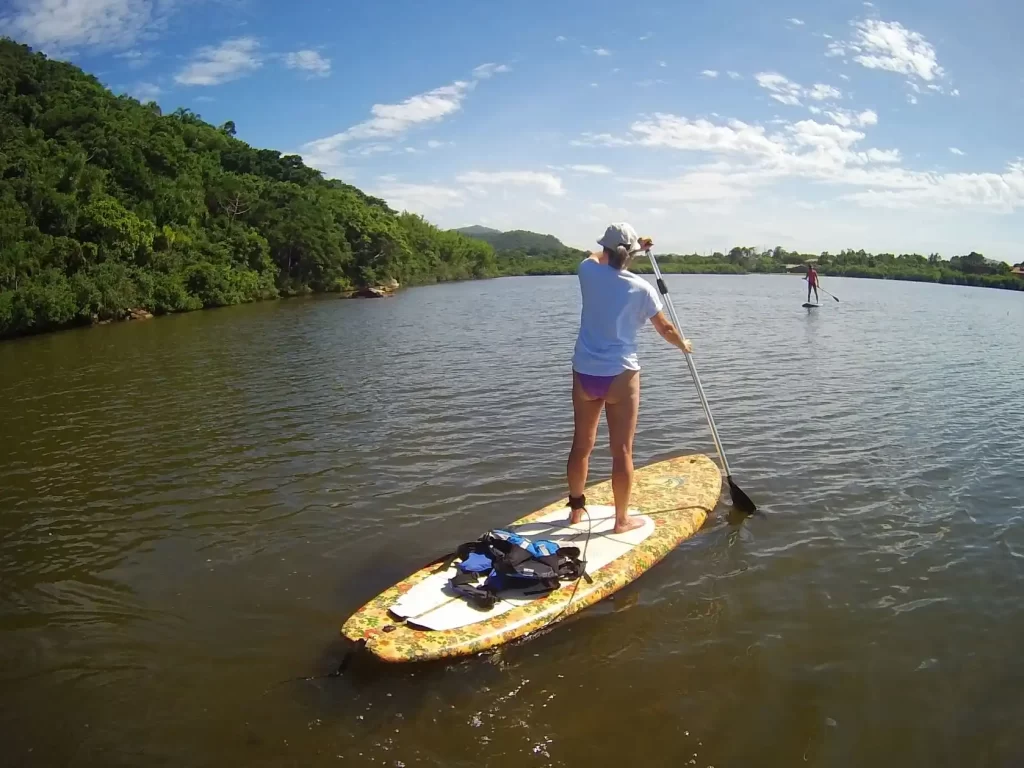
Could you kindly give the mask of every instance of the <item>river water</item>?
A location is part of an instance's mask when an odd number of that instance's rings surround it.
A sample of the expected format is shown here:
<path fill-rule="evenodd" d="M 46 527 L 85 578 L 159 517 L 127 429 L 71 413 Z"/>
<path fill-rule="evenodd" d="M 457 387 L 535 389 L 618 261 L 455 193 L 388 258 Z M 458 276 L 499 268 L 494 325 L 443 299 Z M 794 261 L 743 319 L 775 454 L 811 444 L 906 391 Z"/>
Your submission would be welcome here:
<path fill-rule="evenodd" d="M 339 624 L 363 602 L 453 545 L 559 498 L 571 432 L 568 364 L 580 308 L 574 277 L 516 278 L 412 289 L 386 301 L 291 300 L 55 334 L 0 344 L 0 731 L 8 766 L 577 766 L 1008 766 L 1024 762 L 1021 580 L 1024 575 L 1024 389 L 1024 294 L 914 283 L 826 279 L 840 301 L 802 310 L 804 282 L 789 276 L 670 276 L 671 286 L 736 478 L 764 513 L 746 520 L 730 512 L 727 495 L 703 530 L 625 591 L 545 634 L 484 657 L 418 666 L 389 666 L 358 658 L 341 677 L 325 677 L 342 659 Z M 683 359 L 645 330 L 637 463 L 713 449 Z M 591 476 L 608 477 L 607 443 L 600 443 Z"/>

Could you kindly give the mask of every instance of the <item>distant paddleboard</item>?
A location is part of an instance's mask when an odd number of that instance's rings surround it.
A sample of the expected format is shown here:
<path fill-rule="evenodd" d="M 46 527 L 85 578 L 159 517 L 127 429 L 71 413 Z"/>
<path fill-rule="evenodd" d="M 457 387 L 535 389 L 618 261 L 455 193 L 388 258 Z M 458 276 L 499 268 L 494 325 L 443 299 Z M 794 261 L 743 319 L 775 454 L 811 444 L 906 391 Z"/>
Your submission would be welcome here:
<path fill-rule="evenodd" d="M 804 303 L 802 306 L 806 308 L 811 308 L 820 307 L 821 305 L 817 303 Z"/>
<path fill-rule="evenodd" d="M 651 568 L 681 542 L 696 533 L 718 501 L 721 490 L 721 474 L 712 459 L 698 454 L 668 459 L 636 469 L 630 509 L 644 524 L 624 534 L 613 534 L 615 510 L 610 480 L 586 489 L 591 520 L 568 526 L 569 511 L 563 498 L 505 527 L 533 540 L 549 539 L 561 546 L 576 546 L 586 553 L 588 579 L 565 583 L 550 593 L 505 595 L 491 610 L 478 611 L 451 590 L 447 581 L 457 572 L 453 566 L 431 564 L 388 589 L 355 612 L 342 626 L 342 634 L 387 662 L 405 662 L 461 656 L 482 651 L 538 631 L 611 595 Z"/>

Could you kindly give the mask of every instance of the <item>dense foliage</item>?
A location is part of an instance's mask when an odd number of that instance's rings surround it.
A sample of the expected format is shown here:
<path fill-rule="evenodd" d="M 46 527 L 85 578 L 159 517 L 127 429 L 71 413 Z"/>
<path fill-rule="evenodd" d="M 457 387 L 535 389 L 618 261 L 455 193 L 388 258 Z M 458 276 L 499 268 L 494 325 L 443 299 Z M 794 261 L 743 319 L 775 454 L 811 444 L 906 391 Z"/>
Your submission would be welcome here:
<path fill-rule="evenodd" d="M 328 181 L 296 157 L 252 148 L 234 137 L 235 127 L 230 121 L 217 129 L 184 108 L 164 117 L 157 105 L 111 94 L 95 79 L 69 64 L 51 60 L 9 40 L 0 40 L 0 337 L 124 316 L 132 307 L 167 313 L 313 291 L 346 291 L 392 278 L 406 284 L 497 275 L 494 251 L 488 244 L 434 227 L 415 214 L 398 214 L 385 204 L 340 181 Z"/>
<path fill-rule="evenodd" d="M 1006 262 L 988 260 L 976 252 L 943 260 L 937 253 L 926 256 L 915 254 L 871 254 L 864 251 L 845 250 L 837 254 L 805 254 L 787 251 L 779 246 L 766 252 L 744 247 L 735 247 L 726 254 L 716 252 L 711 255 L 690 254 L 686 255 L 668 254 L 658 256 L 659 265 L 665 273 L 706 273 L 729 274 L 802 272 L 802 265 L 814 261 L 820 274 L 827 275 L 932 282 L 1024 290 L 1024 276 L 1013 272 Z M 546 252 L 527 255 L 520 251 L 498 252 L 498 265 L 502 274 L 573 274 L 583 253 L 563 246 Z M 651 267 L 645 258 L 635 260 L 630 270 L 640 273 L 651 272 Z"/>

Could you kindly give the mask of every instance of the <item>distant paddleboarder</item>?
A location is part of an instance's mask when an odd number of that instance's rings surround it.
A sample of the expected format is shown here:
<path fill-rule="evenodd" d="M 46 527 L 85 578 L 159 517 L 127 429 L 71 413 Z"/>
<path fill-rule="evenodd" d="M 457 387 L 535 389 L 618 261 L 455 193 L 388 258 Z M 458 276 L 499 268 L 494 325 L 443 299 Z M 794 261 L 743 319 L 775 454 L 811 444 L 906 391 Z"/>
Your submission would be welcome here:
<path fill-rule="evenodd" d="M 567 464 L 571 524 L 581 522 L 585 508 L 585 490 L 591 453 L 594 447 L 601 411 L 605 410 L 613 462 L 612 483 L 616 512 L 614 532 L 621 533 L 643 525 L 641 520 L 627 516 L 633 477 L 632 446 L 638 416 L 640 385 L 637 351 L 637 333 L 649 320 L 664 339 L 681 350 L 691 351 L 690 342 L 682 336 L 665 315 L 660 297 L 652 284 L 627 270 L 634 258 L 654 245 L 650 239 L 641 239 L 628 223 L 611 224 L 598 242 L 602 250 L 591 254 L 579 264 L 578 275 L 582 298 L 581 321 L 572 361 L 573 377 L 574 438 Z"/>
<path fill-rule="evenodd" d="M 819 303 L 818 292 L 818 274 L 815 269 L 813 264 L 809 263 L 807 265 L 807 270 L 806 279 L 808 283 L 808 290 L 807 303 L 809 304 L 811 300 L 811 292 L 813 287 L 815 303 Z"/>

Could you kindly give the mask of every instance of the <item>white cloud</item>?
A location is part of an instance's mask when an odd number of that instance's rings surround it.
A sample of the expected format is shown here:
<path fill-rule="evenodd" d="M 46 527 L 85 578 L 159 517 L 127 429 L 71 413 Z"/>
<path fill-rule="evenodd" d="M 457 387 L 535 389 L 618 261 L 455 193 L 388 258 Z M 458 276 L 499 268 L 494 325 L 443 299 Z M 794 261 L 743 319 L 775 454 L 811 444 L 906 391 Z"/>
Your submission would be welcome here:
<path fill-rule="evenodd" d="M 597 48 L 592 51 L 599 56 L 610 56 L 612 52 L 607 49 L 603 48 Z"/>
<path fill-rule="evenodd" d="M 868 207 L 933 208 L 938 207 L 987 209 L 995 212 L 1010 213 L 1024 206 L 1024 162 L 1009 163 L 1004 173 L 961 173 L 939 174 L 892 169 L 890 178 L 891 188 L 881 188 L 883 184 L 871 184 L 867 190 L 847 195 L 843 198 Z"/>
<path fill-rule="evenodd" d="M 850 77 L 844 73 L 842 73 L 838 76 L 842 79 L 846 81 L 850 81 Z"/>
<path fill-rule="evenodd" d="M 952 154 L 960 156 L 964 156 L 966 153 L 963 151 L 955 147 L 950 147 L 949 150 Z"/>
<path fill-rule="evenodd" d="M 441 121 L 459 111 L 465 98 L 477 83 L 498 73 L 509 71 L 505 65 L 486 64 L 474 69 L 474 79 L 469 81 L 458 81 L 411 97 L 397 104 L 376 104 L 371 107 L 371 118 L 336 134 L 305 143 L 300 150 L 305 163 L 328 174 L 337 174 L 341 172 L 346 145 L 354 142 L 373 141 L 397 137 L 419 125 Z"/>
<path fill-rule="evenodd" d="M 147 103 L 151 101 L 155 101 L 163 91 L 158 85 L 147 82 L 139 82 L 127 90 L 127 93 L 135 98 L 142 103 Z"/>
<path fill-rule="evenodd" d="M 951 91 L 951 95 L 956 97 L 960 96 L 960 90 L 955 88 Z"/>
<path fill-rule="evenodd" d="M 405 183 L 397 181 L 392 177 L 381 177 L 378 184 L 372 188 L 372 194 L 385 200 L 396 210 L 405 210 L 420 213 L 430 213 L 453 208 L 462 208 L 465 203 L 465 194 L 462 190 L 440 185 Z"/>
<path fill-rule="evenodd" d="M 850 110 L 840 109 L 826 113 L 834 122 L 843 127 L 856 126 L 867 126 L 876 125 L 878 121 L 877 113 L 869 109 L 858 113 Z"/>
<path fill-rule="evenodd" d="M 908 170 L 899 166 L 902 157 L 896 149 L 860 148 L 866 134 L 851 127 L 808 120 L 784 124 L 778 132 L 768 133 L 764 128 L 733 119 L 719 124 L 667 114 L 658 114 L 635 122 L 627 136 L 589 135 L 589 141 L 614 146 L 628 145 L 709 153 L 715 160 L 686 171 L 682 176 L 667 180 L 635 179 L 627 197 L 687 204 L 712 204 L 719 207 L 754 195 L 757 188 L 790 178 L 820 183 L 860 187 L 842 198 L 867 207 L 967 207 L 1006 213 L 1024 207 L 1024 161 L 1012 162 L 1004 173 L 970 173 L 948 174 Z M 862 125 L 873 125 L 878 117 L 868 109 L 855 117 Z"/>
<path fill-rule="evenodd" d="M 485 63 L 474 68 L 473 72 L 473 76 L 478 79 L 487 79 L 497 74 L 510 72 L 510 68 L 506 64 Z"/>
<path fill-rule="evenodd" d="M 802 26 L 806 23 L 804 21 L 798 18 L 789 18 L 788 21 L 791 24 L 795 26 Z"/>
<path fill-rule="evenodd" d="M 730 79 L 737 80 L 741 78 L 742 77 L 739 72 L 733 71 L 729 71 L 728 70 L 727 75 Z"/>
<path fill-rule="evenodd" d="M 805 94 L 812 99 L 818 101 L 822 101 L 830 99 L 842 99 L 842 93 L 837 89 L 829 85 L 817 83 Z"/>
<path fill-rule="evenodd" d="M 253 72 L 263 65 L 259 52 L 259 43 L 252 37 L 241 37 L 226 40 L 218 46 L 207 46 L 200 49 L 194 54 L 192 62 L 176 75 L 174 79 L 177 84 L 199 86 L 212 86 L 240 78 Z"/>
<path fill-rule="evenodd" d="M 837 124 L 844 127 L 848 127 L 854 124 L 854 122 L 848 111 L 843 110 L 839 111 L 828 111 L 827 113 L 830 118 Z"/>
<path fill-rule="evenodd" d="M 385 143 L 373 143 L 363 145 L 353 150 L 351 154 L 361 156 L 369 156 L 377 154 L 388 153 L 393 151 L 392 145 Z"/>
<path fill-rule="evenodd" d="M 718 77 L 718 71 L 706 69 L 699 73 L 704 77 L 713 79 Z"/>
<path fill-rule="evenodd" d="M 579 164 L 568 166 L 568 169 L 576 172 L 601 175 L 611 174 L 612 170 L 606 166 L 598 164 Z"/>
<path fill-rule="evenodd" d="M 669 114 L 657 113 L 650 119 L 637 121 L 632 125 L 633 139 L 624 140 L 626 144 L 635 144 L 651 147 L 667 147 L 677 149 L 760 156 L 771 156 L 777 154 L 782 148 L 767 136 L 764 127 L 750 125 L 737 120 L 730 120 L 727 125 L 717 125 L 705 119 L 691 120 Z M 617 142 L 608 142 L 614 146 Z"/>
<path fill-rule="evenodd" d="M 341 133 L 319 141 L 330 141 L 341 143 L 349 141 L 398 136 L 418 124 L 440 121 L 461 109 L 462 102 L 472 87 L 471 83 L 464 81 L 456 81 L 450 84 L 411 97 L 397 104 L 376 104 L 371 107 L 372 118 L 349 128 Z"/>
<path fill-rule="evenodd" d="M 559 43 L 564 42 L 568 39 L 564 35 L 560 35 L 555 38 L 555 41 Z"/>
<path fill-rule="evenodd" d="M 659 61 L 659 67 L 664 68 L 666 68 L 668 65 L 666 61 Z"/>
<path fill-rule="evenodd" d="M 832 41 L 828 45 L 825 53 L 826 57 L 841 57 L 846 55 L 847 51 L 847 46 L 842 43 L 836 41 Z"/>
<path fill-rule="evenodd" d="M 100 48 L 123 47 L 131 45 L 144 36 L 146 32 L 161 25 L 170 9 L 172 3 L 158 0 L 13 0 L 7 7 L 8 13 L 0 17 L 0 33 L 50 53 L 60 53 L 79 47 Z"/>
<path fill-rule="evenodd" d="M 554 196 L 560 196 L 565 194 L 561 179 L 554 174 L 531 171 L 513 171 L 491 172 L 472 171 L 458 175 L 456 180 L 467 185 L 491 186 L 495 185 L 506 186 L 510 185 L 519 186 L 537 186 L 547 194 Z"/>
<path fill-rule="evenodd" d="M 125 61 L 130 69 L 140 69 L 146 66 L 155 56 L 155 52 L 151 50 L 143 51 L 136 49 L 132 49 L 114 55 L 114 58 L 121 59 Z"/>
<path fill-rule="evenodd" d="M 598 146 L 617 147 L 628 146 L 633 143 L 632 141 L 614 136 L 608 133 L 594 133 L 586 132 L 582 134 L 580 139 L 575 139 L 570 141 L 570 146 Z"/>
<path fill-rule="evenodd" d="M 907 97 L 908 102 L 912 105 L 914 105 L 918 104 L 918 99 L 912 94 L 908 94 Z"/>
<path fill-rule="evenodd" d="M 872 148 L 863 153 L 868 162 L 877 163 L 899 163 L 902 158 L 901 153 L 897 149 L 887 150 L 880 150 Z"/>
<path fill-rule="evenodd" d="M 755 74 L 755 78 L 759 86 L 769 91 L 772 98 L 783 104 L 791 106 L 801 106 L 801 98 L 808 98 L 815 101 L 823 101 L 831 99 L 842 99 L 842 93 L 837 89 L 827 84 L 817 83 L 808 89 L 776 72 L 763 72 Z M 811 111 L 815 113 L 821 112 L 812 106 Z"/>
<path fill-rule="evenodd" d="M 653 34 L 649 32 L 639 38 L 641 42 L 649 40 L 653 35 Z"/>
<path fill-rule="evenodd" d="M 827 56 L 844 56 L 853 53 L 853 61 L 868 69 L 877 69 L 915 77 L 927 82 L 944 78 L 945 72 L 938 63 L 935 49 L 920 33 L 907 29 L 898 22 L 886 22 L 875 19 L 867 19 L 854 22 L 854 39 L 846 43 L 833 42 L 828 45 Z"/>
<path fill-rule="evenodd" d="M 289 69 L 297 69 L 306 71 L 316 76 L 324 77 L 330 74 L 331 66 L 331 60 L 322 56 L 318 51 L 306 49 L 294 52 L 287 53 L 284 58 L 285 64 Z"/>
<path fill-rule="evenodd" d="M 801 103 L 799 98 L 803 91 L 802 87 L 798 84 L 788 80 L 785 76 L 775 72 L 763 72 L 755 74 L 755 78 L 759 86 L 769 91 L 772 98 L 781 103 L 792 106 L 799 106 Z"/>
<path fill-rule="evenodd" d="M 848 127 L 809 120 L 783 124 L 782 131 L 770 134 L 764 128 L 732 119 L 720 125 L 703 119 L 692 120 L 669 114 L 657 114 L 634 123 L 627 138 L 612 137 L 611 145 L 628 144 L 708 153 L 721 158 L 733 158 L 699 168 L 701 176 L 688 175 L 687 180 L 710 184 L 713 190 L 708 193 L 713 200 L 735 195 L 724 191 L 732 183 L 744 189 L 785 177 L 798 177 L 826 181 L 847 181 L 851 169 L 863 171 L 865 166 L 898 162 L 900 156 L 896 150 L 860 149 L 856 146 L 866 137 L 863 132 Z M 722 176 L 719 183 L 711 183 L 709 172 Z M 699 194 L 697 190 L 687 187 L 686 197 L 691 198 Z"/>

